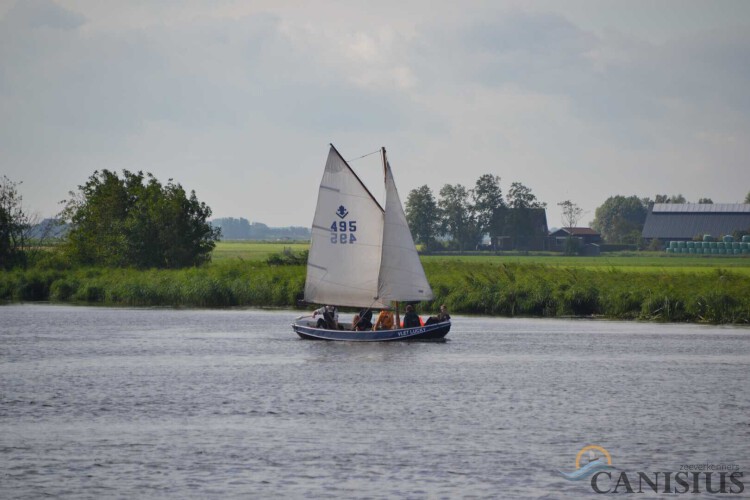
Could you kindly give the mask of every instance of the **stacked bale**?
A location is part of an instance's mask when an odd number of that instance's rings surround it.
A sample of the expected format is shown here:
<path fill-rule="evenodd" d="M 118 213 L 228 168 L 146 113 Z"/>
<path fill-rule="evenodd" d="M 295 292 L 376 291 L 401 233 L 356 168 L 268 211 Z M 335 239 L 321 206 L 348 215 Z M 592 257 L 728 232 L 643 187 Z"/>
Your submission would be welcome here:
<path fill-rule="evenodd" d="M 669 241 L 665 249 L 666 253 L 675 254 L 726 255 L 746 255 L 750 254 L 750 235 L 744 235 L 741 242 L 735 241 L 734 237 L 730 235 L 726 235 L 722 237 L 717 241 L 710 235 L 707 234 L 702 236 L 702 241 Z"/>

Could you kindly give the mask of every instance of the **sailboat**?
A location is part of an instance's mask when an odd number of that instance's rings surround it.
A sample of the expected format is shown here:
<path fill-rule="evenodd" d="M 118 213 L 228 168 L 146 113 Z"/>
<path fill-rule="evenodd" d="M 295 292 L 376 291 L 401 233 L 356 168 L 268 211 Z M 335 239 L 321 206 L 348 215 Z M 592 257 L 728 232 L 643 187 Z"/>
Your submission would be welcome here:
<path fill-rule="evenodd" d="M 332 143 L 319 189 L 316 210 L 312 226 L 304 298 L 307 303 L 374 309 L 396 308 L 398 319 L 398 305 L 402 302 L 418 302 L 432 299 L 433 295 L 411 235 L 386 154 L 385 147 L 381 149 L 386 197 L 384 210 Z M 299 317 L 291 326 L 302 339 L 360 341 L 372 342 L 381 341 L 444 340 L 451 327 L 450 321 L 436 323 L 409 328 L 403 328 L 396 324 L 394 329 L 380 330 L 352 331 L 351 325 L 342 325 L 342 329 L 317 328 L 317 323 L 307 317 Z"/>

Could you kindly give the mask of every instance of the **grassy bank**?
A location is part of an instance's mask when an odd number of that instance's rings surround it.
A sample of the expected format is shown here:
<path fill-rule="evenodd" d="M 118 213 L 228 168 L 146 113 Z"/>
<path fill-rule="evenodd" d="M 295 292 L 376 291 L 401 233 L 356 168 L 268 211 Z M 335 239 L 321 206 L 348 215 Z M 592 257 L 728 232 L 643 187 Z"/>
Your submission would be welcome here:
<path fill-rule="evenodd" d="M 305 271 L 304 266 L 269 266 L 263 262 L 244 262 L 236 261 L 180 270 L 148 270 L 93 268 L 89 267 L 64 270 L 38 268 L 25 271 L 16 270 L 0 274 L 0 300 L 48 300 L 64 302 L 90 302 L 114 305 L 149 306 L 223 307 L 238 306 L 294 306 L 304 287 Z"/>
<path fill-rule="evenodd" d="M 570 316 L 597 316 L 620 319 L 636 319 L 662 321 L 750 324 L 750 280 L 744 268 L 728 270 L 714 267 L 697 272 L 678 267 L 642 266 L 649 269 L 629 269 L 625 266 L 587 267 L 558 266 L 531 262 L 467 261 L 456 259 L 425 259 L 425 268 L 435 293 L 435 303 L 446 303 L 452 312 L 508 316 L 563 317 Z M 211 307 L 252 306 L 295 307 L 303 292 L 306 269 L 302 265 L 269 266 L 265 261 L 225 258 L 204 267 L 179 270 L 146 270 L 91 268 L 57 269 L 41 267 L 25 271 L 17 270 L 0 274 L 0 300 L 48 300 L 64 302 L 90 302 L 114 305 Z M 435 309 L 435 304 L 425 303 L 419 309 L 424 315 Z"/>
<path fill-rule="evenodd" d="M 615 268 L 594 270 L 585 268 L 556 267 L 540 264 L 507 264 L 446 262 L 438 263 L 426 263 L 426 268 L 438 302 L 446 302 L 453 311 L 492 315 L 554 317 L 577 316 L 598 316 L 615 319 L 634 319 L 675 322 L 694 322 L 750 324 L 750 279 L 743 273 L 718 269 L 708 272 L 678 272 L 674 270 L 634 271 Z"/>

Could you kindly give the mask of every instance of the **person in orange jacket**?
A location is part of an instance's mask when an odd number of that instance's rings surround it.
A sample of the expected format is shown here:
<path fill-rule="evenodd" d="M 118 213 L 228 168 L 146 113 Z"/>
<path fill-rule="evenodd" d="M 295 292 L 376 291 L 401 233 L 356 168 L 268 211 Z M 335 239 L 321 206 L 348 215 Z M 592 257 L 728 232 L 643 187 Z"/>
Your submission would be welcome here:
<path fill-rule="evenodd" d="M 391 310 L 384 309 L 380 312 L 375 324 L 372 329 L 375 330 L 386 330 L 393 329 L 395 323 L 394 314 Z"/>

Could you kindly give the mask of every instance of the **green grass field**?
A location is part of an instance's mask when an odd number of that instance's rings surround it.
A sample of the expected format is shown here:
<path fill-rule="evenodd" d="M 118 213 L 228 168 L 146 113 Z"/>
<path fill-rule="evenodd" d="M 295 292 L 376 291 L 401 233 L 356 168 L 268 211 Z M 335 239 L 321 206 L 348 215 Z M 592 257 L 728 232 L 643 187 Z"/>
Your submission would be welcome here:
<path fill-rule="evenodd" d="M 422 256 L 423 262 L 463 261 L 469 263 L 526 264 L 537 264 L 551 267 L 602 270 L 614 269 L 625 272 L 665 272 L 669 273 L 680 272 L 694 273 L 711 272 L 716 269 L 727 269 L 750 276 L 750 257 L 726 257 L 674 256 L 662 255 L 655 252 L 643 252 L 642 254 L 624 255 L 614 255 L 604 254 L 598 257 L 584 257 L 540 255 L 518 256 Z"/>
<path fill-rule="evenodd" d="M 216 247 L 212 255 L 213 262 L 221 262 L 229 260 L 260 261 L 265 261 L 270 255 L 282 252 L 287 248 L 294 252 L 299 252 L 309 248 L 309 244 L 305 243 L 286 243 L 243 241 L 222 241 L 217 243 Z"/>
<path fill-rule="evenodd" d="M 545 254 L 541 255 L 429 255 L 420 257 L 426 265 L 444 262 L 453 262 L 507 264 L 533 264 L 553 267 L 598 270 L 616 269 L 625 272 L 663 272 L 670 273 L 679 272 L 692 273 L 711 272 L 717 269 L 726 269 L 750 276 L 750 256 L 739 257 L 727 256 L 669 255 L 663 252 L 643 252 L 641 253 L 622 253 L 604 254 L 598 257 L 583 257 Z M 307 249 L 309 245 L 305 243 L 277 243 L 230 241 L 218 243 L 213 255 L 214 262 L 222 262 L 227 260 L 240 259 L 247 261 L 264 261 L 269 255 L 284 251 L 285 247 L 296 253 Z"/>

